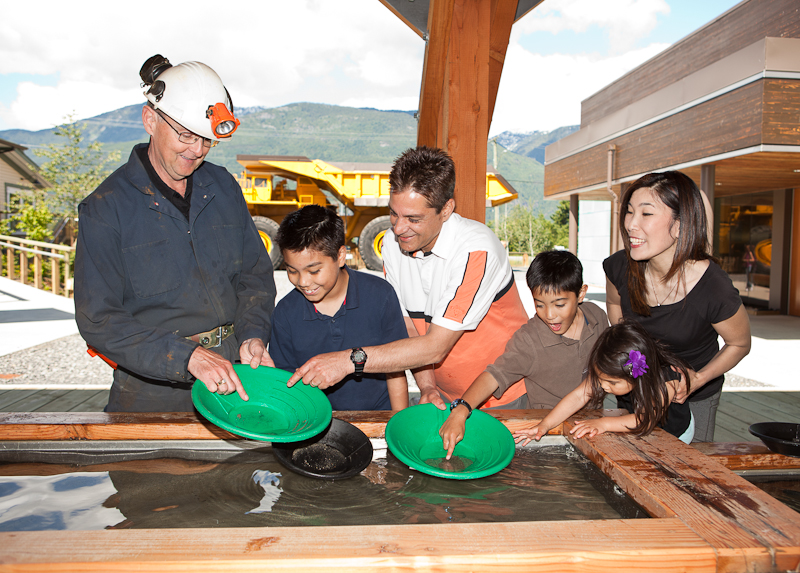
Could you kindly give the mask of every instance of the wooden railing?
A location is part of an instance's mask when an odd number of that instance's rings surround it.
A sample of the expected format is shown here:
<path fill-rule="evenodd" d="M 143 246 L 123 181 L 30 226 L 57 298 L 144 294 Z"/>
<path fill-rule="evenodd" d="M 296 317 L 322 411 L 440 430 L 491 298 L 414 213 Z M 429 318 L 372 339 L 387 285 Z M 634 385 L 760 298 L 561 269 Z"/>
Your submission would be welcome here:
<path fill-rule="evenodd" d="M 48 286 L 53 293 L 69 297 L 72 295 L 71 261 L 75 248 L 63 245 L 17 238 L 12 236 L 0 235 L 0 248 L 3 252 L 3 275 L 10 279 L 42 289 Z M 33 281 L 29 282 L 30 266 L 33 266 Z"/>

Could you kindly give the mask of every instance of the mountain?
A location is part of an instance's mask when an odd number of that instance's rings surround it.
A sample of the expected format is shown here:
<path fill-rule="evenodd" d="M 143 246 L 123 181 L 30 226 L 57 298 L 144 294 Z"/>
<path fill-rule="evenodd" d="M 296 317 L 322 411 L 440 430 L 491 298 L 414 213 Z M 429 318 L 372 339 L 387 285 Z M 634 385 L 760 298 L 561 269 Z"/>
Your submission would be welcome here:
<path fill-rule="evenodd" d="M 344 162 L 390 163 L 406 149 L 415 145 L 417 124 L 412 111 L 384 111 L 366 108 L 355 108 L 313 103 L 295 103 L 274 108 L 254 107 L 237 109 L 237 116 L 243 121 L 233 138 L 215 147 L 209 154 L 209 160 L 225 167 L 233 174 L 242 170 L 236 159 L 237 154 L 300 155 L 333 163 Z M 548 132 L 535 132 L 520 134 L 505 132 L 497 136 L 497 169 L 518 191 L 521 203 L 529 205 L 549 216 L 555 209 L 558 203 L 543 200 L 543 152 L 544 146 L 576 130 L 576 125 Z M 86 143 L 99 141 L 107 151 L 119 150 L 121 155 L 120 165 L 127 160 L 134 143 L 146 141 L 148 137 L 141 124 L 141 103 L 78 121 L 85 124 L 84 134 Z M 0 131 L 0 138 L 27 146 L 32 159 L 42 161 L 36 150 L 44 145 L 61 143 L 53 128 L 39 131 L 12 130 Z M 494 147 L 490 141 L 487 164 L 494 160 Z"/>

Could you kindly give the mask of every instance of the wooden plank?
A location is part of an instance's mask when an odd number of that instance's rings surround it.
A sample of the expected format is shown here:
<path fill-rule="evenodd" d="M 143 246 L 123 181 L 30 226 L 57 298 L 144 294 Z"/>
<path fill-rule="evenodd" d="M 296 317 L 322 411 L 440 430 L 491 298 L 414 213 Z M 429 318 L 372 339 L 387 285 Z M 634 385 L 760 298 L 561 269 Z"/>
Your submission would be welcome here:
<path fill-rule="evenodd" d="M 70 391 L 68 390 L 46 390 L 35 391 L 21 400 L 16 401 L 13 405 L 7 406 L 15 409 L 19 408 L 22 412 L 31 412 L 43 407 L 59 398 Z M 7 410 L 5 406 L 2 411 L 15 411 L 13 410 Z"/>
<path fill-rule="evenodd" d="M 742 2 L 729 12 L 679 41 L 666 50 L 582 102 L 581 109 L 581 128 L 662 88 L 766 37 L 800 37 L 800 22 L 796 0 L 771 0 L 765 1 Z"/>
<path fill-rule="evenodd" d="M 721 426 L 718 422 L 715 428 L 714 438 L 715 442 L 727 443 L 732 442 L 740 442 L 745 439 L 749 439 L 750 438 L 741 435 L 741 434 L 730 431 Z"/>
<path fill-rule="evenodd" d="M 738 442 L 751 440 L 752 436 L 749 432 L 749 423 L 743 421 L 737 417 L 729 413 L 729 410 L 723 411 L 718 410 L 716 416 L 715 437 L 715 441 L 733 441 Z M 728 431 L 736 437 L 731 440 L 723 440 L 716 437 L 716 429 L 722 429 Z"/>
<path fill-rule="evenodd" d="M 4 547 L 0 562 L 0 571 L 151 571 L 314 571 L 337 572 L 368 571 L 476 571 L 497 572 L 527 571 L 568 572 L 607 571 L 653 571 L 654 564 L 668 563 L 663 571 L 711 572 L 717 570 L 713 550 L 678 519 L 551 522 L 376 526 L 272 528 L 26 532 L 0 533 L 0 546 Z"/>
<path fill-rule="evenodd" d="M 762 104 L 764 80 L 760 80 L 642 128 L 558 161 L 545 165 L 545 196 L 604 182 L 607 175 L 607 143 L 616 145 L 614 173 L 615 179 L 656 170 L 696 159 L 762 144 Z M 756 186 L 750 192 L 762 190 L 762 186 Z"/>
<path fill-rule="evenodd" d="M 101 390 L 98 391 L 75 407 L 67 410 L 71 412 L 102 412 L 108 403 L 110 390 Z"/>
<path fill-rule="evenodd" d="M 751 423 L 767 421 L 792 421 L 800 418 L 800 406 L 788 402 L 788 397 L 776 396 L 763 396 L 755 396 L 756 392 L 740 393 L 730 393 L 724 392 L 721 397 L 720 410 L 727 410 L 728 406 L 737 408 L 753 413 L 746 419 L 755 421 Z M 762 393 L 766 395 L 773 393 Z"/>
<path fill-rule="evenodd" d="M 652 515 L 659 517 L 677 516 L 711 545 L 718 553 L 721 570 L 751 570 L 791 569 L 800 565 L 800 525 L 796 513 L 718 463 L 663 431 L 658 430 L 642 438 L 627 434 L 603 434 L 591 439 L 568 439 Z M 572 427 L 568 421 L 564 428 Z"/>
<path fill-rule="evenodd" d="M 26 411 L 24 404 L 24 402 L 39 392 L 39 390 L 31 389 L 33 390 L 12 390 L 5 393 L 1 402 L 0 400 L 0 412 Z"/>
<path fill-rule="evenodd" d="M 64 394 L 52 401 L 36 409 L 35 411 L 42 412 L 61 412 L 80 411 L 81 406 L 88 400 L 100 395 L 101 399 L 105 400 L 99 410 L 95 409 L 91 409 L 87 411 L 102 411 L 102 407 L 107 403 L 108 390 L 66 390 Z"/>
<path fill-rule="evenodd" d="M 771 451 L 760 442 L 748 442 L 744 443 L 703 443 L 693 444 L 694 448 L 706 455 L 711 457 L 732 471 L 761 469 L 800 469 L 800 457 L 793 457 L 775 453 Z"/>

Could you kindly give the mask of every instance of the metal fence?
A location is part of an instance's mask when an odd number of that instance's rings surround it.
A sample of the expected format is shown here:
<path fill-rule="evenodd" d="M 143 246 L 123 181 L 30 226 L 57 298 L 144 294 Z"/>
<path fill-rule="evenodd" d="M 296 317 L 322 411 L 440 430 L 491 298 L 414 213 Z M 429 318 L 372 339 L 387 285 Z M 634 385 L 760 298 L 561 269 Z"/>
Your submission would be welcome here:
<path fill-rule="evenodd" d="M 73 285 L 71 262 L 74 258 L 75 247 L 25 239 L 0 234 L 0 249 L 3 253 L 3 275 L 10 279 L 42 289 L 48 288 L 55 294 L 71 297 Z"/>

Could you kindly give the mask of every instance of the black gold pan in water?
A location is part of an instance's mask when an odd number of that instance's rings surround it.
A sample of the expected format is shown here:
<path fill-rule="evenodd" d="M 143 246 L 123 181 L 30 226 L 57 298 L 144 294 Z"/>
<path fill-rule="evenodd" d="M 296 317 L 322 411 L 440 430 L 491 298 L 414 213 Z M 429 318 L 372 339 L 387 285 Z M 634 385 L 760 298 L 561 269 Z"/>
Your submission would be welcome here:
<path fill-rule="evenodd" d="M 785 455 L 792 456 L 800 456 L 800 424 L 795 423 L 775 422 L 764 422 L 760 423 L 752 424 L 749 428 L 750 433 L 759 438 L 771 451 Z"/>
<path fill-rule="evenodd" d="M 278 461 L 293 472 L 309 477 L 331 480 L 344 479 L 355 476 L 365 469 L 372 460 L 373 448 L 368 437 L 358 428 L 347 422 L 333 418 L 327 429 L 317 436 L 299 442 L 279 443 L 272 443 L 273 452 Z"/>

